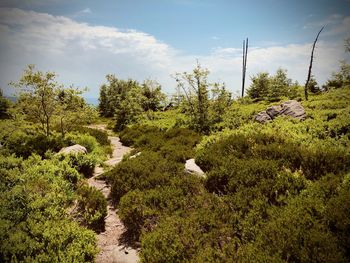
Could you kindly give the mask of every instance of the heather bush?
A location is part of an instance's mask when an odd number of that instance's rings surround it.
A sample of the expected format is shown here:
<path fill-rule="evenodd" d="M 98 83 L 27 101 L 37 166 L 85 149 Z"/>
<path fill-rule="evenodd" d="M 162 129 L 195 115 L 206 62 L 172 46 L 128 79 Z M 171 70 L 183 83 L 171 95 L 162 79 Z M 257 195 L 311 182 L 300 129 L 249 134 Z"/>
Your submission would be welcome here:
<path fill-rule="evenodd" d="M 128 192 L 135 189 L 144 190 L 159 187 L 168 183 L 172 177 L 174 177 L 181 170 L 182 166 L 174 162 L 170 162 L 163 158 L 157 153 L 149 151 L 144 151 L 136 158 L 129 159 L 121 163 L 110 171 L 107 176 L 111 184 L 111 196 L 115 202 L 119 202 L 120 198 Z"/>
<path fill-rule="evenodd" d="M 97 253 L 95 236 L 92 232 L 82 227 L 68 217 L 66 211 L 75 198 L 74 185 L 66 179 L 69 173 L 75 173 L 64 164 L 51 160 L 43 160 L 38 156 L 30 156 L 25 162 L 21 159 L 15 160 L 13 156 L 0 158 L 0 170 L 2 174 L 0 182 L 0 229 L 0 261 L 5 262 L 18 261 L 25 262 L 93 262 L 94 258 Z"/>
<path fill-rule="evenodd" d="M 107 215 L 107 202 L 105 198 L 101 192 L 97 189 L 95 187 L 91 187 L 86 185 L 82 185 L 78 188 L 77 192 L 79 196 L 78 199 L 78 216 L 82 224 L 95 231 L 100 232 L 104 230 L 105 224 L 105 218 Z"/>

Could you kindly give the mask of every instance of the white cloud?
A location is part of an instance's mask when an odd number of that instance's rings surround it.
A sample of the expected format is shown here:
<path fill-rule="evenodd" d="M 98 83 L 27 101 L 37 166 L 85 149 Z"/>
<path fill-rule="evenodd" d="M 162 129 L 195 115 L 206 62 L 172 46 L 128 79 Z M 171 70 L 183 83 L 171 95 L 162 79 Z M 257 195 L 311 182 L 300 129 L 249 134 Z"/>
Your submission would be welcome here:
<path fill-rule="evenodd" d="M 87 86 L 91 90 L 86 96 L 97 97 L 99 86 L 105 82 L 105 74 L 114 73 L 121 78 L 132 78 L 141 81 L 147 78 L 157 79 L 167 92 L 174 92 L 175 82 L 170 75 L 176 72 L 190 71 L 198 58 L 201 64 L 211 71 L 211 79 L 215 81 L 224 81 L 232 91 L 239 89 L 241 81 L 241 48 L 228 47 L 224 48 L 220 47 L 215 48 L 207 55 L 197 57 L 193 55 L 185 55 L 180 51 L 146 33 L 133 30 L 120 30 L 114 27 L 94 26 L 65 17 L 16 9 L 0 8 L 0 87 L 7 89 L 7 83 L 18 79 L 27 64 L 36 64 L 38 69 L 45 71 L 56 71 L 59 75 L 59 81 L 67 85 L 72 84 L 82 87 Z M 290 77 L 303 83 L 306 77 L 311 44 L 300 45 L 274 46 L 262 48 L 256 47 L 249 48 L 247 70 L 248 76 L 261 71 L 274 72 L 279 66 L 287 69 Z M 322 82 L 337 68 L 338 62 L 343 56 L 343 44 L 331 44 L 321 41 L 316 49 L 314 71 L 316 78 Z"/>

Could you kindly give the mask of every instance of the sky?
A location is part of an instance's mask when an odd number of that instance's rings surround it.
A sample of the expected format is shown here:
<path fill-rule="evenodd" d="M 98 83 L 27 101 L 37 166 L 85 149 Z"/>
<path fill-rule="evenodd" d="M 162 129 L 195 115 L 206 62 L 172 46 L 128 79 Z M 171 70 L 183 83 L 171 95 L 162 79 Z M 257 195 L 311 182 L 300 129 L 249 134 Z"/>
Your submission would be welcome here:
<path fill-rule="evenodd" d="M 248 36 L 249 42 L 247 65 L 247 81 L 249 86 L 251 76 L 263 71 L 272 74 L 279 68 L 286 69 L 290 78 L 304 84 L 306 79 L 312 44 L 321 27 L 326 26 L 320 36 L 315 53 L 313 73 L 321 86 L 339 67 L 339 60 L 349 60 L 349 54 L 345 54 L 344 39 L 350 36 L 350 0 L 248 0 L 242 1 L 230 0 L 130 0 L 126 1 L 114 0 L 93 1 L 89 0 L 0 0 L 0 86 L 6 95 L 11 95 L 15 91 L 7 84 L 19 79 L 28 64 L 34 64 L 37 70 L 54 72 L 58 74 L 57 80 L 66 86 L 73 85 L 80 88 L 89 88 L 84 97 L 97 98 L 100 86 L 106 82 L 106 74 L 113 74 L 122 79 L 132 78 L 141 82 L 146 79 L 153 79 L 158 81 L 167 94 L 175 93 L 176 82 L 173 77 L 176 72 L 192 71 L 198 60 L 202 67 L 209 69 L 211 82 L 224 82 L 229 90 L 237 95 L 241 87 L 242 53 L 242 41 Z"/>

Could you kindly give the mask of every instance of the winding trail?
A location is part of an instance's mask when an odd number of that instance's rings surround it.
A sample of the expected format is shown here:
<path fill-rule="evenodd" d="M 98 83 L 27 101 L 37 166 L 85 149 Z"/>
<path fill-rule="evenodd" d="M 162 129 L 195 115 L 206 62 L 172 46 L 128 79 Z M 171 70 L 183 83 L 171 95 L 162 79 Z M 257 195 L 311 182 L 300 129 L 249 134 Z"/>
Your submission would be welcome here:
<path fill-rule="evenodd" d="M 96 263 L 134 263 L 138 262 L 138 251 L 128 246 L 123 240 L 122 235 L 126 230 L 117 213 L 118 211 L 114 207 L 111 200 L 109 199 L 110 187 L 105 181 L 97 179 L 98 176 L 104 172 L 103 168 L 98 165 L 95 169 L 93 177 L 88 179 L 88 184 L 100 190 L 108 201 L 107 209 L 108 213 L 105 219 L 105 231 L 97 235 L 100 252 L 95 259 Z M 109 132 L 109 137 L 113 150 L 111 158 L 104 163 L 110 166 L 115 165 L 121 161 L 124 155 L 130 152 L 131 148 L 122 145 L 118 137 L 112 136 Z M 91 125 L 90 128 L 98 129 L 108 131 L 105 125 Z"/>

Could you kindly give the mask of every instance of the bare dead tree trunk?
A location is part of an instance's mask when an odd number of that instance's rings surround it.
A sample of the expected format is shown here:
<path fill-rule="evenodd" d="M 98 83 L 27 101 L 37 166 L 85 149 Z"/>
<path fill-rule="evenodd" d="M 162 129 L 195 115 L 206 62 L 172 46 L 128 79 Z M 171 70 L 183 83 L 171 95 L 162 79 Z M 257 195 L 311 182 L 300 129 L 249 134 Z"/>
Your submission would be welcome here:
<path fill-rule="evenodd" d="M 245 72 L 244 74 L 245 62 L 245 40 L 243 40 L 243 48 L 242 63 L 242 99 L 244 95 L 244 82 L 245 76 L 244 77 Z"/>
<path fill-rule="evenodd" d="M 311 76 L 312 66 L 314 54 L 314 50 L 316 45 L 316 43 L 321 32 L 324 28 L 324 26 L 323 26 L 318 33 L 313 43 L 313 45 L 311 55 L 309 68 L 308 73 L 307 80 L 304 89 L 305 99 L 308 100 L 308 86 Z"/>
<path fill-rule="evenodd" d="M 242 75 L 242 99 L 244 96 L 245 81 L 246 73 L 247 58 L 248 42 L 248 37 L 245 42 L 245 40 L 243 40 L 243 58 Z"/>

